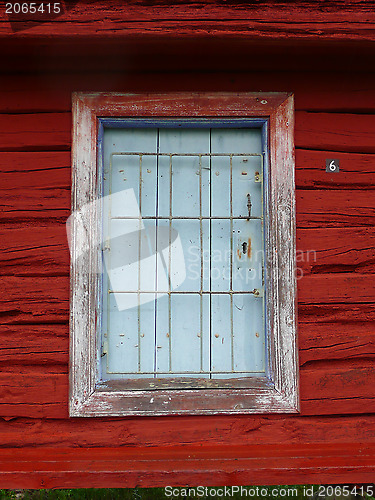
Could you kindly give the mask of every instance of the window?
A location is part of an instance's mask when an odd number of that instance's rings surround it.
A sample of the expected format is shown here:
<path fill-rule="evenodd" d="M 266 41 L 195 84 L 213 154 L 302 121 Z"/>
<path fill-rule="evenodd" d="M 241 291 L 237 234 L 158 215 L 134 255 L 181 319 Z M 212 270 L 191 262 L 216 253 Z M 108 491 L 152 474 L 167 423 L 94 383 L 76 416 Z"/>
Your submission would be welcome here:
<path fill-rule="evenodd" d="M 296 353 L 295 283 L 293 121 L 292 95 L 276 94 L 190 94 L 160 95 L 74 94 L 73 201 L 70 234 L 72 260 L 71 277 L 71 388 L 70 415 L 77 416 L 293 412 L 298 411 L 298 381 Z"/>

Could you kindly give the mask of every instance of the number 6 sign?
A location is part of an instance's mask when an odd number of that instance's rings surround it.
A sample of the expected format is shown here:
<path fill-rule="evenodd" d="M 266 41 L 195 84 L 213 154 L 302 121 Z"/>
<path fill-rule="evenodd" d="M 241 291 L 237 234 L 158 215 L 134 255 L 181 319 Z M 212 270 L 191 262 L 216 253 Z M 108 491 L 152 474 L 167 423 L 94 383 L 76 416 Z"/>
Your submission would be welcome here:
<path fill-rule="evenodd" d="M 326 172 L 335 173 L 339 172 L 339 160 L 337 159 L 326 159 Z"/>

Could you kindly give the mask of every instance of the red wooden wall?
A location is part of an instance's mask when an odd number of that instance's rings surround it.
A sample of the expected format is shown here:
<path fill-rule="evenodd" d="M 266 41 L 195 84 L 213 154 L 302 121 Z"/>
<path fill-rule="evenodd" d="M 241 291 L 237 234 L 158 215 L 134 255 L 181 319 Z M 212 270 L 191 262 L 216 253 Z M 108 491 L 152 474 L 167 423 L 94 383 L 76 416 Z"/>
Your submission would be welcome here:
<path fill-rule="evenodd" d="M 345 64 L 346 53 L 340 45 L 330 46 L 333 70 L 327 58 L 319 65 L 326 48 L 310 46 L 298 56 L 298 43 L 291 43 L 297 53 L 282 52 L 283 68 L 277 50 L 262 44 L 266 59 L 248 48 L 233 61 L 231 52 L 244 44 L 221 41 L 219 45 L 184 45 L 185 64 L 171 43 L 159 42 L 164 51 L 140 49 L 138 61 L 132 60 L 127 68 L 129 48 L 117 51 L 110 42 L 122 25 L 120 13 L 106 47 L 114 50 L 119 59 L 107 62 L 104 53 L 96 58 L 93 24 L 87 21 L 88 38 L 82 41 L 82 51 L 76 61 L 68 60 L 79 35 L 68 22 L 57 43 L 48 48 L 53 33 L 48 25 L 35 26 L 34 31 L 22 31 L 13 38 L 5 19 L 0 24 L 0 39 L 8 55 L 1 68 L 0 93 L 0 277 L 0 487 L 79 487 L 247 484 L 349 483 L 374 481 L 375 461 L 375 373 L 374 368 L 375 302 L 375 75 L 368 72 L 363 51 L 370 57 L 371 48 L 349 52 L 352 66 Z M 298 282 L 298 315 L 301 400 L 301 415 L 72 419 L 68 418 L 68 361 L 69 255 L 64 226 L 70 207 L 71 92 L 78 90 L 107 91 L 291 91 L 295 93 L 296 119 L 297 248 L 301 278 Z M 375 15 L 362 4 L 362 17 L 351 18 L 352 11 L 325 22 L 321 10 L 314 15 L 324 38 L 343 38 L 345 42 L 368 37 Z M 340 174 L 325 173 L 325 158 L 340 158 Z M 291 36 L 286 12 L 283 25 L 289 36 L 273 33 L 273 37 L 298 39 L 298 25 Z M 223 4 L 214 1 L 204 12 L 214 20 Z M 195 60 L 193 51 L 206 46 L 207 54 Z M 239 24 L 242 18 L 231 5 L 233 22 Z M 250 27 L 243 20 L 241 37 Z M 301 43 L 312 37 L 314 24 Z M 185 30 L 193 29 L 195 21 L 189 21 Z M 145 29 L 140 21 L 137 36 Z M 336 56 L 339 52 L 342 58 L 340 67 Z M 58 30 L 63 30 L 64 23 L 56 24 Z M 219 47 L 226 47 L 222 58 Z M 136 14 L 123 29 L 128 29 Z"/>

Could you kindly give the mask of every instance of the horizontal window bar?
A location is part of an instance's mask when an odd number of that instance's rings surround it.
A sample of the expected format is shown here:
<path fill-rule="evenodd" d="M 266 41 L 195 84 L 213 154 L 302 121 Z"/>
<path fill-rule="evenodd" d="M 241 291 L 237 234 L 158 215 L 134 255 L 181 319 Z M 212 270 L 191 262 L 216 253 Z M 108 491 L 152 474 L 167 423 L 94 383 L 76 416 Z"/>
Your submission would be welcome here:
<path fill-rule="evenodd" d="M 246 375 L 251 374 L 261 374 L 266 372 L 264 371 L 212 371 L 206 370 L 208 371 L 179 371 L 161 372 L 157 371 L 151 372 L 145 372 L 139 371 L 135 372 L 121 372 L 107 371 L 107 373 L 112 374 L 135 375 L 174 375 L 174 376 L 190 374 L 194 375 L 217 374 L 217 375 L 222 374 L 224 375 L 229 374 L 242 374 Z"/>
<path fill-rule="evenodd" d="M 183 216 L 141 216 L 137 217 L 125 216 L 115 216 L 110 219 L 117 220 L 140 220 L 138 219 L 147 220 L 175 220 L 173 219 L 180 220 L 214 220 L 263 220 L 263 217 L 259 216 L 260 217 L 252 216 L 248 217 L 244 216 L 238 216 L 234 217 L 226 216 L 204 216 L 200 217 L 200 216 L 195 217 Z"/>
<path fill-rule="evenodd" d="M 118 156 L 116 155 L 125 156 L 164 156 L 169 157 L 173 156 L 190 157 L 229 157 L 227 158 L 234 157 L 263 157 L 263 153 L 236 153 L 238 154 L 231 153 L 161 153 L 139 152 L 113 152 L 110 156 Z"/>
<path fill-rule="evenodd" d="M 150 291 L 145 291 L 141 290 L 133 291 L 108 290 L 108 293 L 115 293 L 138 294 L 181 294 L 200 295 L 204 294 L 219 295 L 226 295 L 245 294 L 254 295 L 258 296 L 260 293 L 260 289 L 255 289 L 251 291 L 236 291 L 232 290 L 226 291 L 171 291 L 156 290 Z"/>

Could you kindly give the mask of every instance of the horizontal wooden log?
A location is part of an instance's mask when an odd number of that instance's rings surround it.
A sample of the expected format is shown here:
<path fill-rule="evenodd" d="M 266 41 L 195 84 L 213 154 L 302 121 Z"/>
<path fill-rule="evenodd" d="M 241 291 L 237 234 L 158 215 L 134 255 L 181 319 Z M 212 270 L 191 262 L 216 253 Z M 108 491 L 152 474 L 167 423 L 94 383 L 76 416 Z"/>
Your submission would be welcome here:
<path fill-rule="evenodd" d="M 32 37 L 38 39 L 46 38 L 54 40 L 58 40 L 64 37 L 76 38 L 80 35 L 91 41 L 111 38 L 118 41 L 124 40 L 135 41 L 141 37 L 148 37 L 151 43 L 153 39 L 162 40 L 168 37 L 185 38 L 192 37 L 205 39 L 208 34 L 217 38 L 230 37 L 242 40 L 248 39 L 251 31 L 251 39 L 259 41 L 271 41 L 275 40 L 308 42 L 319 38 L 320 42 L 337 40 L 346 41 L 372 42 L 374 38 L 372 32 L 375 25 L 375 20 L 367 24 L 353 21 L 346 23 L 325 21 L 321 23 L 314 23 L 309 20 L 299 23 L 295 20 L 291 23 L 279 21 L 271 22 L 260 20 L 245 19 L 209 20 L 196 20 L 180 19 L 133 21 L 119 19 L 117 22 L 103 18 L 99 13 L 100 18 L 94 21 L 45 23 L 14 21 L 10 27 L 9 22 L 0 22 L 0 38 L 4 40 L 17 31 L 18 38 L 31 38 L 29 29 L 32 28 Z M 56 27 L 54 31 L 51 30 L 51 25 Z M 242 15 L 252 15 L 248 12 Z"/>
<path fill-rule="evenodd" d="M 211 0 L 190 2 L 183 0 L 172 4 L 168 1 L 160 0 L 153 2 L 146 0 L 135 2 L 129 2 L 125 10 L 121 0 L 104 0 L 100 6 L 93 1 L 88 1 L 83 5 L 76 2 L 72 5 L 62 6 L 63 14 L 59 18 L 60 22 L 66 23 L 87 21 L 94 22 L 102 20 L 104 15 L 113 22 L 128 20 L 140 20 L 171 19 L 171 18 L 184 20 L 189 19 L 246 19 L 249 12 L 261 19 L 268 20 L 274 23 L 278 21 L 291 22 L 290 2 L 284 1 L 267 0 L 259 4 L 243 4 L 233 1 L 223 4 L 217 0 Z M 335 20 L 344 23 L 349 21 L 353 23 L 357 22 L 364 23 L 375 19 L 373 8 L 375 4 L 373 1 L 354 0 L 346 1 L 340 0 L 328 3 L 323 0 L 313 0 L 309 2 L 298 0 L 293 4 L 293 14 L 297 23 L 299 19 L 312 22 Z M 2 11 L 0 18 L 6 21 L 9 17 Z"/>
<path fill-rule="evenodd" d="M 373 227 L 355 227 L 349 228 L 345 227 L 339 228 L 330 227 L 330 228 L 297 229 L 296 257 L 297 265 L 297 275 L 299 279 L 309 274 L 340 273 L 358 273 L 362 274 L 375 272 L 375 231 Z"/>
<path fill-rule="evenodd" d="M 58 418 L 68 418 L 68 373 L 51 373 L 51 368 L 48 373 L 44 370 L 42 373 L 28 370 L 25 366 L 22 371 L 16 372 L 2 372 L 0 375 L 0 416 L 7 417 L 20 416 Z"/>
<path fill-rule="evenodd" d="M 365 304 L 299 304 L 298 313 L 299 358 L 301 365 L 314 361 L 325 360 L 360 358 L 373 358 L 374 354 L 373 326 L 375 319 L 375 303 Z"/>
<path fill-rule="evenodd" d="M 71 163 L 70 152 L 2 152 L 0 155 L 0 169 L 1 189 L 5 190 L 38 188 L 41 189 L 51 189 L 55 188 L 70 189 L 71 183 Z"/>
<path fill-rule="evenodd" d="M 147 418 L 147 426 L 144 419 L 126 418 L 103 418 L 45 419 L 29 419 L 25 418 L 5 419 L 0 418 L 0 433 L 3 450 L 9 447 L 17 447 L 22 443 L 23 447 L 37 447 L 41 448 L 52 447 L 61 448 L 71 446 L 73 442 L 75 447 L 138 447 L 139 450 L 146 447 L 172 446 L 178 443 L 182 446 L 197 445 L 230 445 L 234 446 L 258 444 L 263 445 L 275 443 L 282 445 L 308 443 L 324 443 L 328 441 L 337 445 L 341 443 L 363 442 L 374 443 L 374 433 L 375 419 L 374 415 L 338 416 L 311 416 L 259 415 L 235 416 L 216 415 L 208 418 L 200 416 L 191 417 L 183 416 L 177 418 L 169 417 Z M 86 432 L 89 423 L 91 432 Z"/>
<path fill-rule="evenodd" d="M 375 374 L 373 368 L 373 360 L 362 359 L 347 361 L 329 361 L 318 364 L 308 364 L 302 367 L 300 373 L 301 403 L 301 415 L 325 415 L 375 413 L 375 396 L 374 392 Z M 24 366 L 19 372 L 11 371 L 0 373 L 0 416 L 7 417 L 38 417 L 63 418 L 67 417 L 68 399 L 68 375 L 50 367 L 45 367 L 43 373 Z"/>
<path fill-rule="evenodd" d="M 295 144 L 296 148 L 361 153 L 375 153 L 375 128 L 373 116 L 368 114 L 330 113 L 311 112 L 299 111 L 296 115 Z M 16 114 L 0 115 L 0 151 L 9 151 L 65 150 L 70 149 L 71 135 L 71 113 L 37 113 L 35 114 Z"/>
<path fill-rule="evenodd" d="M 6 370 L 16 370 L 25 365 L 37 367 L 41 366 L 58 365 L 66 367 L 68 362 L 68 325 L 39 325 L 3 325 L 0 329 L 0 339 L 2 347 L 0 349 L 0 363 Z M 345 324 L 337 322 L 325 323 L 306 323 L 300 322 L 298 326 L 299 350 L 299 359 L 301 365 L 311 362 L 323 360 L 364 358 L 375 358 L 375 342 L 373 332 L 373 322 L 359 321 L 353 324 Z"/>
<path fill-rule="evenodd" d="M 0 314 L 3 324 L 46 323 L 66 323 L 69 318 L 69 276 L 64 277 L 3 277 L 0 301 Z"/>
<path fill-rule="evenodd" d="M 13 189 L 0 189 L 1 208 L 0 219 L 5 221 L 14 220 L 40 220 L 57 219 L 61 222 L 66 220 L 70 213 L 70 189 L 67 183 L 67 172 L 51 173 L 51 180 L 41 171 L 28 174 L 24 173 L 25 177 L 20 176 L 20 187 L 15 180 Z M 302 228 L 317 227 L 356 226 L 373 226 L 374 220 L 375 198 L 371 190 L 359 189 L 334 190 L 334 194 L 328 189 L 300 189 L 296 191 L 297 203 L 297 226 Z M 30 189 L 26 190 L 24 186 L 30 174 Z M 12 181 L 10 173 L 4 176 L 8 183 Z M 325 174 L 329 177 L 342 174 Z M 56 175 L 56 180 L 52 179 Z"/>
<path fill-rule="evenodd" d="M 362 360 L 349 369 L 347 366 L 335 365 L 331 360 L 329 368 L 327 364 L 320 368 L 315 366 L 308 368 L 302 369 L 300 373 L 301 407 L 301 414 L 305 415 L 309 414 L 320 415 L 328 414 L 371 413 L 375 413 L 375 395 L 374 391 L 375 377 L 374 370 Z"/>
<path fill-rule="evenodd" d="M 19 217 L 27 219 L 38 219 L 40 215 L 48 221 L 51 215 L 55 217 L 53 212 L 57 212 L 57 217 L 64 221 L 69 215 L 70 204 L 71 168 L 70 152 L 4 152 L 0 153 L 1 202 L 3 219 L 14 219 Z M 20 211 L 14 205 L 18 197 Z M 6 241 L 12 241 L 12 237 L 11 236 Z M 4 227 L 4 232 L 8 229 Z"/>
<path fill-rule="evenodd" d="M 323 360 L 364 358 L 373 358 L 375 354 L 375 344 L 373 332 L 373 321 L 368 319 L 364 314 L 354 322 L 346 323 L 342 321 L 318 322 L 311 319 L 311 322 L 304 322 L 303 310 L 299 315 L 298 333 L 299 339 L 299 357 L 301 365 L 311 362 Z M 38 367 L 39 366 L 57 365 L 66 366 L 68 361 L 68 324 L 57 325 L 31 324 L 22 325 L 3 325 L 0 329 L 0 364 L 7 369 L 16 370 L 25 365 Z M 350 310 L 347 315 L 350 321 Z"/>
<path fill-rule="evenodd" d="M 375 197 L 372 190 L 338 190 L 333 192 L 329 190 L 297 190 L 296 195 L 296 211 L 297 227 L 302 228 L 324 227 L 365 226 L 374 226 L 374 221 Z"/>
<path fill-rule="evenodd" d="M 12 31 L 33 26 L 33 30 L 18 31 L 18 36 L 24 38 L 33 38 L 39 36 L 55 38 L 65 36 L 88 36 L 103 37 L 111 35 L 118 39 L 131 35 L 135 36 L 147 32 L 159 34 L 159 36 L 175 34 L 180 36 L 213 34 L 227 36 L 234 33 L 238 36 L 251 34 L 253 38 L 268 38 L 272 37 L 303 39 L 313 38 L 326 39 L 373 40 L 373 26 L 375 19 L 373 12 L 373 2 L 337 2 L 328 6 L 321 1 L 312 3 L 300 2 L 293 5 L 292 12 L 288 3 L 266 2 L 261 5 L 212 2 L 207 3 L 187 2 L 180 2 L 172 5 L 164 2 L 152 3 L 148 2 L 130 3 L 125 10 L 119 0 L 107 1 L 97 5 L 93 2 L 78 4 L 71 10 L 66 9 L 57 22 L 32 23 L 29 16 L 14 16 L 11 27 L 5 13 L 1 14 L 0 35 L 4 37 L 11 35 Z"/>
<path fill-rule="evenodd" d="M 43 276 L 69 275 L 69 256 L 66 227 L 63 222 L 46 224 L 35 221 L 33 225 L 26 223 L 3 224 L 0 228 L 0 275 Z M 375 269 L 374 255 L 375 247 L 375 231 L 372 227 L 354 228 L 331 228 L 298 229 L 297 234 L 297 270 L 299 278 L 311 274 L 321 274 L 334 272 L 357 273 L 374 273 Z"/>
<path fill-rule="evenodd" d="M 3 459 L 0 463 L 1 488 L 65 488 L 86 487 L 107 488 L 109 483 L 112 487 L 158 487 L 187 485 L 204 487 L 208 485 L 206 497 L 213 494 L 209 487 L 231 485 L 266 485 L 279 484 L 281 476 L 289 484 L 298 484 L 345 483 L 350 474 L 351 482 L 357 483 L 371 483 L 375 458 L 374 446 L 361 443 L 346 445 L 297 445 L 280 448 L 274 445 L 261 448 L 257 445 L 236 447 L 224 446 L 225 447 L 212 446 L 181 448 L 175 446 L 163 449 L 159 448 L 140 450 L 135 448 L 67 449 L 9 449 L 2 452 Z M 285 487 L 285 495 L 294 496 L 297 492 L 296 487 Z M 240 492 L 240 487 L 229 487 L 230 495 Z M 252 488 L 245 487 L 243 493 L 252 496 Z M 181 490 L 182 495 L 188 494 L 187 486 Z M 214 493 L 224 492 L 224 487 Z M 168 496 L 170 490 L 166 490 Z"/>
<path fill-rule="evenodd" d="M 1 325 L 0 330 L 0 364 L 3 370 L 9 371 L 14 370 L 22 370 L 22 367 L 27 366 L 29 371 L 31 366 L 40 370 L 41 366 L 47 367 L 48 366 L 56 368 L 60 365 L 66 373 L 68 362 L 68 337 L 69 331 L 68 324 L 58 324 L 56 325 Z"/>
<path fill-rule="evenodd" d="M 361 188 L 366 189 L 375 187 L 375 155 L 336 152 L 316 151 L 297 149 L 296 154 L 296 182 L 297 188 L 306 189 L 346 189 Z M 1 188 L 6 189 L 33 187 L 46 188 L 60 187 L 68 189 L 71 183 L 71 177 L 70 170 L 71 160 L 69 152 L 2 152 L 0 156 Z M 340 174 L 325 173 L 325 161 L 328 156 L 340 159 Z"/>
<path fill-rule="evenodd" d="M 328 189 L 332 190 L 345 189 L 375 189 L 375 155 L 319 151 L 313 151 L 296 149 L 296 186 L 300 189 Z M 28 188 L 58 188 L 70 189 L 71 179 L 70 167 L 71 163 L 70 152 L 4 152 L 0 154 L 1 189 Z M 340 174 L 325 173 L 325 162 L 328 157 L 338 158 L 340 162 Z"/>
<path fill-rule="evenodd" d="M 16 114 L 0 115 L 0 151 L 11 151 L 66 150 L 70 150 L 71 134 L 71 115 L 68 113 L 43 113 L 39 114 Z"/>
<path fill-rule="evenodd" d="M 206 73 L 202 70 L 198 78 L 191 73 L 151 73 L 146 77 L 144 73 L 125 73 L 113 72 L 66 74 L 57 74 L 51 73 L 22 75 L 12 74 L 3 75 L 1 85 L 3 99 L 0 100 L 0 113 L 69 112 L 71 109 L 71 94 L 78 89 L 94 92 L 102 91 L 111 92 L 138 92 L 214 91 L 250 92 L 266 91 L 294 92 L 295 109 L 299 111 L 326 111 L 371 113 L 375 111 L 375 75 L 363 73 L 360 79 L 353 79 L 350 74 L 341 73 L 338 80 L 337 73 L 328 71 L 303 73 L 294 71 L 282 72 L 226 72 Z"/>
<path fill-rule="evenodd" d="M 299 323 L 338 323 L 353 324 L 360 322 L 371 322 L 375 321 L 375 303 L 361 304 L 346 304 L 342 303 L 338 304 L 321 304 L 299 304 L 298 313 L 298 319 Z"/>
<path fill-rule="evenodd" d="M 375 296 L 375 275 L 371 274 L 343 273 L 330 273 L 332 274 L 311 275 L 303 276 L 298 282 L 298 300 L 299 304 L 310 303 L 337 303 L 343 302 L 358 303 L 374 302 Z"/>
<path fill-rule="evenodd" d="M 295 139 L 295 143 L 296 147 L 306 149 L 362 153 L 375 153 L 375 123 L 373 115 L 340 113 L 342 114 L 329 113 L 307 112 L 296 112 Z"/>
<path fill-rule="evenodd" d="M 301 149 L 296 149 L 296 187 L 300 189 L 325 189 L 334 190 L 353 189 L 357 188 L 362 189 L 375 189 L 375 155 L 371 154 L 344 153 L 333 151 L 317 151 Z M 340 169 L 339 173 L 328 173 L 325 171 L 326 159 L 338 159 L 340 163 Z"/>
<path fill-rule="evenodd" d="M 6 221 L 13 220 L 21 220 L 26 221 L 39 220 L 47 222 L 49 220 L 54 219 L 62 223 L 66 221 L 70 214 L 70 202 L 71 200 L 70 189 L 60 188 L 43 189 L 33 188 L 28 190 L 22 189 L 4 190 L 0 190 L 0 206 L 2 210 L 0 218 Z"/>
<path fill-rule="evenodd" d="M 69 252 L 67 238 L 66 227 L 64 223 L 59 224 L 39 225 L 32 225 L 26 224 L 20 225 L 4 224 L 0 226 L 0 275 L 37 276 L 46 276 L 69 275 Z"/>
<path fill-rule="evenodd" d="M 307 363 L 325 360 L 365 358 L 375 358 L 375 342 L 372 322 L 359 321 L 351 324 L 339 323 L 304 323 L 300 322 L 298 326 L 299 360 L 301 366 Z"/>
<path fill-rule="evenodd" d="M 364 314 L 354 322 L 348 324 L 341 321 L 321 322 L 304 322 L 303 312 L 300 307 L 298 331 L 299 339 L 299 356 L 301 365 L 311 361 L 375 357 L 375 348 L 373 332 L 373 321 L 368 319 Z M 3 325 L 0 329 L 1 346 L 0 351 L 0 362 L 4 367 L 30 365 L 48 365 L 59 364 L 66 365 L 68 361 L 68 325 L 28 325 Z M 347 312 L 348 322 L 350 318 L 350 311 Z"/>
<path fill-rule="evenodd" d="M 300 374 L 301 400 L 301 415 L 337 415 L 371 413 L 375 412 L 374 376 L 373 362 L 361 360 L 361 364 L 352 367 L 337 365 L 331 361 L 322 368 L 316 367 L 302 368 Z M 1 384 L 0 391 L 0 417 L 9 418 L 19 417 L 42 418 L 66 418 L 68 409 L 68 375 L 63 373 L 45 373 L 41 374 L 34 371 L 28 371 L 26 366 L 22 373 L 12 372 L 2 373 L 0 377 Z"/>
<path fill-rule="evenodd" d="M 44 322 L 57 323 L 66 321 L 68 316 L 69 302 L 69 277 L 52 277 L 8 276 L 2 278 L 2 295 L 0 299 L 0 314 L 3 318 L 3 322 L 11 324 Z M 299 304 L 324 304 L 347 303 L 351 304 L 373 302 L 375 297 L 375 282 L 373 274 L 343 273 L 330 273 L 332 274 L 310 275 L 304 276 L 298 282 L 298 296 Z"/>

